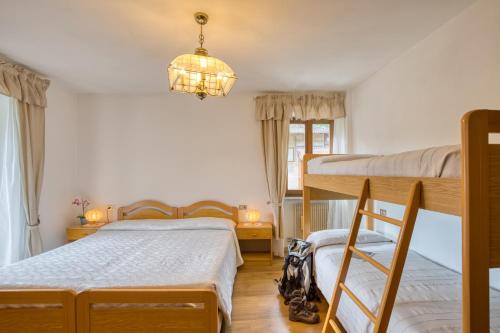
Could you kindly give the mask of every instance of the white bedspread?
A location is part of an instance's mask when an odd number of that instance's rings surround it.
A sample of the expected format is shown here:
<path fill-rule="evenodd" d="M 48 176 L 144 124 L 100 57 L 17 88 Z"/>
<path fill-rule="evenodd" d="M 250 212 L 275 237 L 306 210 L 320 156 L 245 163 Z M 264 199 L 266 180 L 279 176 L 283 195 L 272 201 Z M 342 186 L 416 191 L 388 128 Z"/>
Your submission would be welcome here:
<path fill-rule="evenodd" d="M 431 261 L 410 250 L 406 263 L 389 326 L 388 332 L 461 332 L 461 275 Z M 377 309 L 385 284 L 386 279 L 385 275 L 369 264 L 358 258 L 352 258 L 346 284 L 362 301 L 373 312 Z M 315 256 L 315 269 L 317 285 L 325 297 L 330 301 L 344 249 L 344 245 L 332 245 L 317 249 Z M 343 293 L 337 315 L 341 322 L 348 332 L 372 332 L 373 326 L 367 318 L 347 296 Z M 356 245 L 366 251 L 374 252 L 374 259 L 389 267 L 394 247 L 394 243 L 374 243 Z M 500 332 L 500 292 L 490 289 L 491 307 L 490 324 L 492 332 Z"/>
<path fill-rule="evenodd" d="M 402 176 L 425 177 L 446 177 L 454 178 L 461 176 L 461 167 L 460 146 L 444 146 L 383 156 L 352 155 L 324 156 L 312 159 L 308 163 L 308 174 L 314 174 L 381 176 Z"/>
<path fill-rule="evenodd" d="M 232 305 L 231 298 L 237 267 L 243 263 L 234 229 L 234 224 L 231 220 L 212 218 L 199 218 L 178 220 L 150 220 L 113 223 L 94 234 L 77 241 L 0 269 L 0 288 L 66 288 L 80 291 L 91 288 L 148 287 L 206 287 L 215 288 L 219 302 L 219 306 L 226 320 L 230 323 Z"/>

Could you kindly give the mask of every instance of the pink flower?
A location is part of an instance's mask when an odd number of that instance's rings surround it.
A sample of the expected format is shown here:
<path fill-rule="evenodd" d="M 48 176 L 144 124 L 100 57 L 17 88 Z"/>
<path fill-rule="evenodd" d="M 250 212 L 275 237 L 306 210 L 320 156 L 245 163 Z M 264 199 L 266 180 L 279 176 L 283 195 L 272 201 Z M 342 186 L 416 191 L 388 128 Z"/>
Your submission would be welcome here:
<path fill-rule="evenodd" d="M 80 217 L 83 217 L 85 214 L 85 210 L 90 204 L 90 203 L 87 199 L 79 198 L 75 198 L 72 203 L 73 205 L 77 206 L 81 206 L 82 210 L 82 214 L 78 216 Z"/>

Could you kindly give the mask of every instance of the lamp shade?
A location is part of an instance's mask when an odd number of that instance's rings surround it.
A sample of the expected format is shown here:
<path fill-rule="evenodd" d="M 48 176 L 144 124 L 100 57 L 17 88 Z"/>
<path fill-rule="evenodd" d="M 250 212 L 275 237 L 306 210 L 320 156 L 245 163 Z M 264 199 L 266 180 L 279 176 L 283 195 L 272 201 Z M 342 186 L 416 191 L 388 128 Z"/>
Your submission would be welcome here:
<path fill-rule="evenodd" d="M 254 222 L 255 222 L 259 221 L 260 217 L 260 213 L 258 210 L 252 209 L 250 210 L 248 210 L 246 214 L 247 221 Z"/>
<path fill-rule="evenodd" d="M 169 90 L 196 94 L 201 100 L 208 95 L 213 96 L 226 96 L 234 85 L 236 77 L 232 69 L 224 62 L 216 58 L 202 54 L 207 51 L 203 49 L 201 51 L 197 49 L 197 54 L 184 54 L 177 57 L 172 61 L 168 67 L 169 85 Z"/>
<path fill-rule="evenodd" d="M 88 211 L 85 213 L 85 219 L 90 222 L 97 222 L 101 219 L 102 215 L 103 215 L 101 211 L 97 209 L 93 209 Z"/>

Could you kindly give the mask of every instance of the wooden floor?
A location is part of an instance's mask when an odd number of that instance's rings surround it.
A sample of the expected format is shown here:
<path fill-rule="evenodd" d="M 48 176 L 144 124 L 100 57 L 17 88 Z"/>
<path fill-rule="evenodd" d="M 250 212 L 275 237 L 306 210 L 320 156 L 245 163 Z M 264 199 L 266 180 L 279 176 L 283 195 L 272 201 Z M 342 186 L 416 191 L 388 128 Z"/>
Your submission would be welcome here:
<path fill-rule="evenodd" d="M 314 325 L 309 325 L 301 323 L 290 322 L 288 319 L 288 306 L 283 305 L 283 299 L 278 293 L 276 284 L 273 279 L 280 278 L 283 259 L 275 259 L 271 265 L 266 261 L 248 261 L 255 258 L 244 255 L 245 263 L 238 271 L 233 294 L 233 302 L 232 325 L 225 330 L 225 333 L 259 333 L 263 332 L 276 333 L 294 332 L 307 333 L 312 333 L 321 332 L 324 318 L 325 318 L 328 307 L 326 300 L 319 303 L 321 323 Z"/>

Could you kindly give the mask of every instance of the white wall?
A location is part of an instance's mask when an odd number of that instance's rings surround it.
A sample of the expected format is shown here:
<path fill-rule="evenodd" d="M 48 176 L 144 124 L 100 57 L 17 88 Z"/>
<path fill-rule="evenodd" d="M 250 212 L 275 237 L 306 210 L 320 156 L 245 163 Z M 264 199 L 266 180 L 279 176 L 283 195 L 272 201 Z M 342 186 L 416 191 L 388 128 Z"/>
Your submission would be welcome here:
<path fill-rule="evenodd" d="M 351 91 L 349 95 L 349 109 L 351 116 L 351 149 L 357 153 L 390 153 L 433 146 L 460 143 L 460 119 L 463 113 L 472 109 L 483 108 L 500 109 L 500 0 L 480 0 L 426 38 L 395 61 L 388 65 Z M 459 218 L 427 212 L 421 212 L 417 222 L 412 247 L 423 254 L 456 270 L 460 269 L 461 246 Z M 402 214 L 401 208 L 393 205 L 380 204 L 391 214 L 397 216 Z M 500 287 L 500 279 L 496 279 L 496 285 Z"/>
<path fill-rule="evenodd" d="M 199 200 L 210 199 L 219 200 L 233 205 L 244 204 L 260 210 L 264 219 L 270 220 L 267 189 L 265 179 L 259 123 L 255 120 L 253 94 L 243 94 L 233 93 L 224 98 L 208 98 L 202 101 L 192 95 L 165 93 L 152 95 L 85 95 L 79 97 L 79 122 L 82 129 L 79 133 L 78 158 L 78 174 L 82 193 L 98 206 L 113 204 L 115 208 L 141 199 L 157 199 L 175 206 L 187 205 Z"/>
<path fill-rule="evenodd" d="M 263 220 L 271 220 L 263 162 L 259 122 L 255 120 L 253 94 L 242 94 L 234 93 L 225 98 L 211 98 L 201 101 L 192 96 L 179 94 L 135 95 L 77 95 L 56 80 L 52 81 L 47 93 L 48 105 L 46 112 L 46 149 L 44 179 L 40 204 L 41 228 L 44 251 L 49 250 L 66 243 L 65 228 L 76 221 L 77 210 L 70 205 L 73 198 L 81 194 L 92 201 L 91 208 L 112 204 L 115 208 L 142 199 L 157 199 L 176 206 L 187 205 L 199 200 L 210 199 L 219 200 L 233 205 L 244 204 L 261 211 Z"/>
<path fill-rule="evenodd" d="M 77 96 L 57 80 L 53 80 L 47 92 L 48 107 L 46 109 L 45 150 L 45 160 L 43 186 L 40 202 L 41 231 L 44 251 L 60 246 L 66 242 L 65 231 L 67 225 L 74 223 L 76 214 L 71 205 L 72 198 L 78 195 L 76 170 L 77 116 Z"/>

